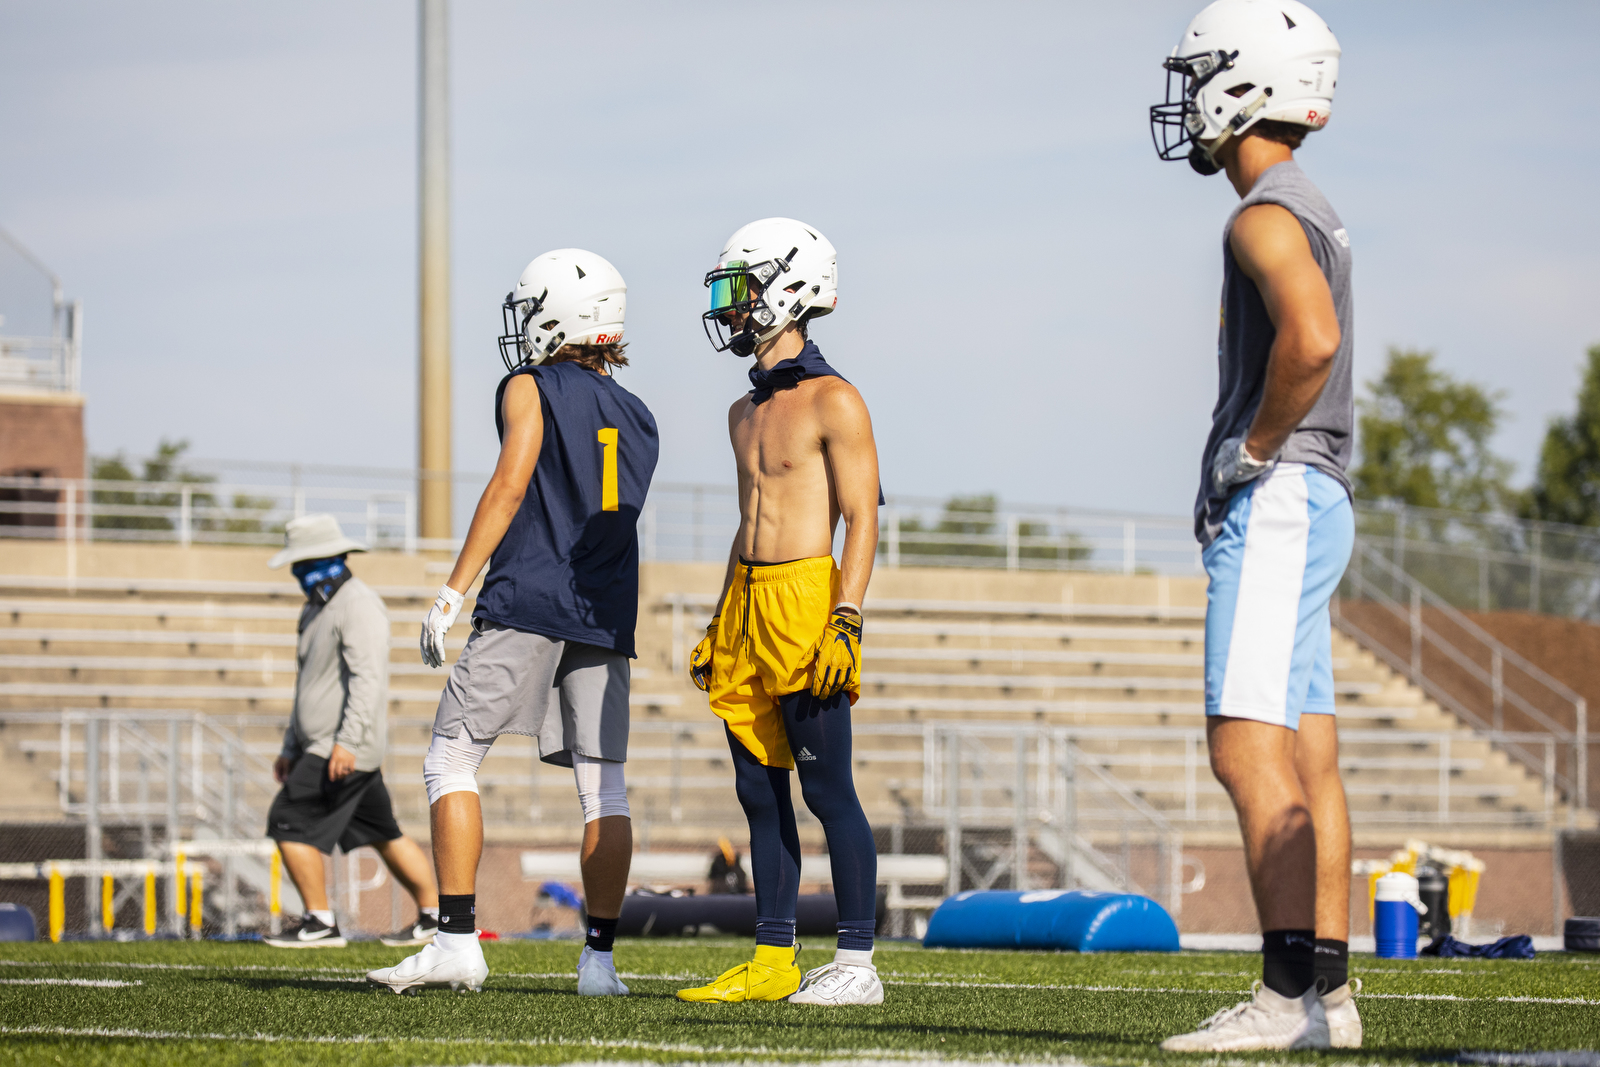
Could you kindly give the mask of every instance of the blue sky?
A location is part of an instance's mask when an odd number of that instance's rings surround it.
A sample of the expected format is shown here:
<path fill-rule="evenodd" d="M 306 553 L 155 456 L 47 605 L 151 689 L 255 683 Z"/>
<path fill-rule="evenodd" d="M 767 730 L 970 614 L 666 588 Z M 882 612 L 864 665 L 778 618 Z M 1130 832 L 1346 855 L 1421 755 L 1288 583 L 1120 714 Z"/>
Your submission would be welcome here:
<path fill-rule="evenodd" d="M 818 226 L 840 249 L 840 309 L 813 336 L 872 406 L 890 493 L 997 492 L 1011 500 L 1186 513 L 1214 396 L 1221 225 L 1235 198 L 1227 183 L 1154 158 L 1144 115 L 1162 91 L 1161 63 L 1196 4 L 807 4 L 531 4 L 458 0 L 452 5 L 455 441 L 458 468 L 491 467 L 500 300 L 528 259 L 549 248 L 580 244 L 611 258 L 629 281 L 630 368 L 621 379 L 655 410 L 663 436 L 660 480 L 730 482 L 723 412 L 744 386 L 744 362 L 711 351 L 699 329 L 703 277 L 728 233 L 750 219 L 784 213 Z M 0 2 L 0 218 L 86 301 L 85 383 L 91 449 L 145 453 L 160 436 L 188 437 L 200 456 L 409 466 L 415 453 L 416 15 L 413 3 Z M 1390 344 L 1435 348 L 1447 370 L 1505 392 L 1509 418 L 1496 443 L 1527 479 L 1548 417 L 1570 409 L 1584 347 L 1600 341 L 1600 154 L 1590 112 L 1600 95 L 1600 5 L 1340 2 L 1317 4 L 1345 48 L 1334 120 L 1299 155 L 1347 223 L 1355 251 L 1357 381 L 1372 377 Z"/>

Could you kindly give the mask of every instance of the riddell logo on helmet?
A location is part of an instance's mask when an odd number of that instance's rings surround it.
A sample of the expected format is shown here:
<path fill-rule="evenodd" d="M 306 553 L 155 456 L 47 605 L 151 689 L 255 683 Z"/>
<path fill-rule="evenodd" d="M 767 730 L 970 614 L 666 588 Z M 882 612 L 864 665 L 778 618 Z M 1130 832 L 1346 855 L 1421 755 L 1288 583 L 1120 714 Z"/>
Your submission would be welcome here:
<path fill-rule="evenodd" d="M 1320 114 L 1315 110 L 1309 110 L 1306 119 L 1307 124 L 1319 128 L 1325 126 L 1328 120 L 1328 116 L 1324 114 Z"/>
<path fill-rule="evenodd" d="M 602 345 L 609 344 L 620 343 L 623 334 L 619 332 L 614 334 L 608 334 L 602 333 L 597 335 L 593 343 Z"/>

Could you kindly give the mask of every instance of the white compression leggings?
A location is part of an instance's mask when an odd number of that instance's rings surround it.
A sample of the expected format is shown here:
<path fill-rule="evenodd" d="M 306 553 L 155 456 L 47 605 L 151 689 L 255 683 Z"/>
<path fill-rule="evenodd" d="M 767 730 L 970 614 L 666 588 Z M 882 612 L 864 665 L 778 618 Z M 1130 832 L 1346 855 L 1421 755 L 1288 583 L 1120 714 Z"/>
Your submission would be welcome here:
<path fill-rule="evenodd" d="M 454 739 L 435 734 L 424 761 L 424 777 L 430 805 L 446 794 L 463 791 L 477 794 L 476 772 L 492 746 L 493 740 L 475 740 L 465 736 Z M 631 815 L 625 788 L 624 763 L 572 753 L 573 770 L 585 823 L 604 817 Z"/>

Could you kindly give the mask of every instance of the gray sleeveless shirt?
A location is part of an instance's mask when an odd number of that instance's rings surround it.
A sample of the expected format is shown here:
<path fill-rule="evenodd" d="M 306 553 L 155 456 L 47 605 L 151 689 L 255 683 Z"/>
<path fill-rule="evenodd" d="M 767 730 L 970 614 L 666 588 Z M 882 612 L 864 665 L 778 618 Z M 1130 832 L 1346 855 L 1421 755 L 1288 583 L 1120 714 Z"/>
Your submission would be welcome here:
<path fill-rule="evenodd" d="M 1351 486 L 1345 471 L 1352 457 L 1354 424 L 1352 378 L 1353 320 L 1349 239 L 1336 212 L 1293 160 L 1267 169 L 1229 217 L 1223 236 L 1224 274 L 1218 348 L 1219 394 L 1201 466 L 1201 484 L 1195 507 L 1195 533 L 1202 546 L 1208 546 L 1221 531 L 1231 493 L 1217 495 L 1211 477 L 1213 460 L 1221 441 L 1247 433 L 1263 397 L 1268 358 L 1276 333 L 1257 286 L 1237 264 L 1229 242 L 1232 226 L 1241 211 L 1260 203 L 1280 204 L 1298 219 L 1329 285 L 1342 337 L 1328 380 L 1316 404 L 1287 440 L 1280 461 L 1306 464 L 1338 480 L 1349 494 Z"/>

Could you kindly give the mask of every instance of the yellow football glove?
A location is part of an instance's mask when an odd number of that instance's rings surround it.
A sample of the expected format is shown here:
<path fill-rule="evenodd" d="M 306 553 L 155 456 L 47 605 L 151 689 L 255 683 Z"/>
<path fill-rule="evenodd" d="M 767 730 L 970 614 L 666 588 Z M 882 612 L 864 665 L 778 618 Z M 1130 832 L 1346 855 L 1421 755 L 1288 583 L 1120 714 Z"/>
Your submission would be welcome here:
<path fill-rule="evenodd" d="M 708 692 L 711 681 L 713 651 L 718 630 L 719 616 L 714 616 L 707 627 L 705 635 L 692 651 L 689 662 L 689 671 L 692 683 L 703 692 Z"/>
<path fill-rule="evenodd" d="M 835 608 L 817 645 L 813 667 L 812 694 L 820 699 L 829 699 L 858 680 L 860 671 L 860 648 L 863 620 L 858 608 L 850 604 L 842 604 Z"/>

